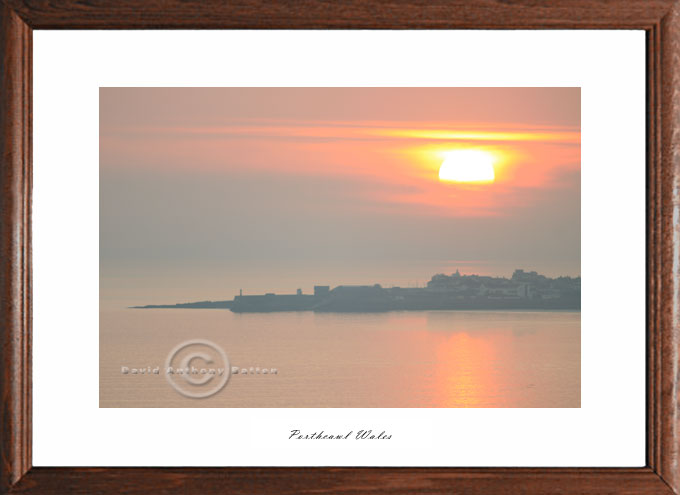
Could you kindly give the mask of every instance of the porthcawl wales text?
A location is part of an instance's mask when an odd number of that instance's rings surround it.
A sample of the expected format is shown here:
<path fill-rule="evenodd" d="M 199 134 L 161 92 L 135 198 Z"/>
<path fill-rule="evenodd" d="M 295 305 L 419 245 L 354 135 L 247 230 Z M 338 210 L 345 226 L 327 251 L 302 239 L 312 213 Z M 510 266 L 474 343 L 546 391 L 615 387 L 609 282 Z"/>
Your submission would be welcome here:
<path fill-rule="evenodd" d="M 301 432 L 303 431 L 295 429 L 290 431 L 289 440 L 346 440 L 350 439 L 359 440 L 390 440 L 392 435 L 383 430 L 379 432 L 369 429 L 359 429 L 356 433 L 352 430 L 342 433 L 327 433 L 323 430 L 311 433 Z"/>

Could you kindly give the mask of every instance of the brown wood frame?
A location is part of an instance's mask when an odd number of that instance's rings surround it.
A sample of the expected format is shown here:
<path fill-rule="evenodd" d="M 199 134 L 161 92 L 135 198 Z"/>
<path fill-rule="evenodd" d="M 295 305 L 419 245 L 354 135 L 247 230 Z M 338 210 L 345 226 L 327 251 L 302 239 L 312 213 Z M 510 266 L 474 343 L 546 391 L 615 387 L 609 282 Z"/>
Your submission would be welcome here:
<path fill-rule="evenodd" d="M 680 409 L 679 405 L 680 341 L 680 226 L 678 222 L 680 171 L 680 0 L 313 0 L 14 0 L 0 0 L 0 357 L 0 493 L 101 493 L 180 493 L 191 494 L 230 493 L 472 493 L 628 493 L 633 494 L 680 493 Z M 31 333 L 32 29 L 180 29 L 191 29 L 328 29 L 645 29 L 647 48 L 647 467 L 635 468 L 169 468 L 37 468 L 31 466 Z"/>

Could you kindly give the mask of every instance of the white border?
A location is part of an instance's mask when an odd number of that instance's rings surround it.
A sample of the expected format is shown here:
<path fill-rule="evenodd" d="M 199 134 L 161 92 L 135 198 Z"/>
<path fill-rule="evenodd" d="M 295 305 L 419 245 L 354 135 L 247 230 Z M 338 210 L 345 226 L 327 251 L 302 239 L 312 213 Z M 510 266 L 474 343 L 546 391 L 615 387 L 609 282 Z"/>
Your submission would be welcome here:
<path fill-rule="evenodd" d="M 36 31 L 34 35 L 34 366 L 33 465 L 168 465 L 172 466 L 265 465 L 556 466 L 644 466 L 645 426 L 644 212 L 645 208 L 645 40 L 643 31 L 550 31 L 262 32 L 246 31 L 102 32 Z M 574 409 L 98 409 L 98 92 L 99 86 L 578 86 L 582 88 L 582 296 L 582 408 Z M 306 430 L 389 429 L 394 438 L 386 442 L 288 442 L 286 432 L 303 424 Z"/>

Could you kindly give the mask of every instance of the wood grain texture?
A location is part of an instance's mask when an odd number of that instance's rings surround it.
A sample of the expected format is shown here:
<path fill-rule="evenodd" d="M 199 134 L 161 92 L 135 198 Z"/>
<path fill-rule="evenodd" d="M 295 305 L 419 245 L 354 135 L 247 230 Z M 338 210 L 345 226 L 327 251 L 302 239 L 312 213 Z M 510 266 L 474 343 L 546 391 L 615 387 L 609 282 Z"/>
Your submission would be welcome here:
<path fill-rule="evenodd" d="M 0 145 L 1 160 L 0 167 L 0 338 L 2 353 L 2 377 L 0 381 L 0 395 L 2 403 L 0 410 L 0 491 L 15 482 L 29 469 L 31 446 L 30 320 L 31 316 L 30 202 L 31 192 L 31 48 L 32 32 L 13 11 L 4 6 L 0 6 Z"/>
<path fill-rule="evenodd" d="M 653 399 L 658 406 L 658 458 L 657 471 L 676 492 L 680 492 L 680 419 L 679 415 L 680 341 L 680 145 L 680 2 L 676 2 L 663 18 L 660 24 L 661 85 L 661 113 L 660 117 L 661 131 L 660 182 L 661 220 L 660 229 L 661 257 L 660 261 L 661 305 L 660 311 L 661 321 L 657 369 L 660 381 L 659 388 L 660 396 Z"/>
<path fill-rule="evenodd" d="M 47 494 L 65 493 L 188 494 L 234 493 L 319 494 L 502 493 L 591 494 L 600 493 L 643 494 L 680 493 L 680 277 L 680 0 L 341 0 L 259 1 L 169 0 L 0 0 L 0 207 L 0 397 L 0 493 Z M 648 59 L 647 124 L 648 163 L 647 186 L 647 308 L 647 400 L 647 467 L 636 469 L 548 469 L 276 468 L 173 469 L 167 468 L 31 468 L 31 272 L 30 239 L 31 159 L 31 29 L 68 29 L 172 29 L 265 28 L 396 29 L 637 28 L 646 30 Z"/>
<path fill-rule="evenodd" d="M 657 399 L 661 394 L 661 357 L 660 353 L 661 331 L 661 319 L 663 311 L 662 286 L 663 256 L 662 240 L 663 224 L 661 186 L 662 171 L 660 158 L 661 154 L 661 53 L 660 46 L 661 38 L 659 26 L 654 26 L 647 34 L 647 134 L 647 284 L 647 406 L 647 464 L 653 468 L 660 465 L 661 443 L 661 407 Z"/>
<path fill-rule="evenodd" d="M 144 29 L 153 28 L 176 29 L 453 29 L 508 28 L 615 28 L 649 26 L 659 20 L 669 8 L 670 0 L 400 0 L 280 0 L 276 1 L 250 0 L 224 1 L 220 0 L 6 0 L 33 29 Z"/>
<path fill-rule="evenodd" d="M 105 469 L 71 469 L 35 468 L 13 489 L 11 493 L 48 495 L 60 493 L 78 494 L 109 493 L 122 493 L 131 495 L 196 494 L 206 495 L 217 494 L 243 495 L 264 494 L 280 495 L 331 494 L 411 495 L 420 493 L 484 495 L 497 494 L 576 494 L 667 495 L 671 493 L 667 485 L 650 469 L 504 469 L 360 468 L 295 468 L 149 469 L 139 468 Z"/>

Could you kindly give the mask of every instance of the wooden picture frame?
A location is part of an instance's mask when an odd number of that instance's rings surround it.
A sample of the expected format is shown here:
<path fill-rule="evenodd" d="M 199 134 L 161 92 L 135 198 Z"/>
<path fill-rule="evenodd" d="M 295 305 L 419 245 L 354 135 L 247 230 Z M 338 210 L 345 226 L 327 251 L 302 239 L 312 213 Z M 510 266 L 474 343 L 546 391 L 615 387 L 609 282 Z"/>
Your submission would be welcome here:
<path fill-rule="evenodd" d="M 240 0 L 233 2 L 214 0 L 107 0 L 44 2 L 21 0 L 0 0 L 0 157 L 0 320 L 1 358 L 0 395 L 0 493 L 197 493 L 442 493 L 636 493 L 680 493 L 680 277 L 680 229 L 676 220 L 680 205 L 680 0 L 532 0 L 434 0 L 427 2 L 412 0 L 346 0 L 333 3 L 321 0 L 283 1 Z M 32 32 L 36 29 L 257 29 L 638 29 L 646 31 L 647 49 L 647 439 L 646 467 L 638 468 L 241 468 L 34 468 L 31 464 L 31 330 Z"/>

